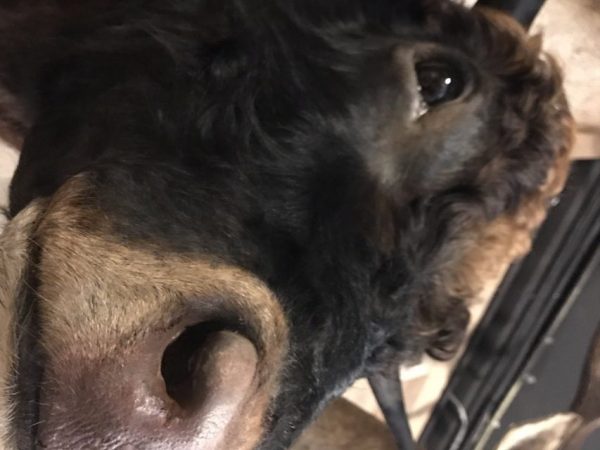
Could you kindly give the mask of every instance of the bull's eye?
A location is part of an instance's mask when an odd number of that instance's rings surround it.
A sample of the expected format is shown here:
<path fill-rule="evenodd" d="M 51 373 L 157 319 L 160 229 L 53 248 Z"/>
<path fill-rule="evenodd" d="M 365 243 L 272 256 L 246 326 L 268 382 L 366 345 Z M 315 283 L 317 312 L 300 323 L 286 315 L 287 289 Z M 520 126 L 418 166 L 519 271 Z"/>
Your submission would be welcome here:
<path fill-rule="evenodd" d="M 427 60 L 416 63 L 415 70 L 419 87 L 419 92 L 424 103 L 429 107 L 431 107 L 454 100 L 460 97 L 465 90 L 466 84 L 464 74 L 451 63 L 441 60 Z"/>

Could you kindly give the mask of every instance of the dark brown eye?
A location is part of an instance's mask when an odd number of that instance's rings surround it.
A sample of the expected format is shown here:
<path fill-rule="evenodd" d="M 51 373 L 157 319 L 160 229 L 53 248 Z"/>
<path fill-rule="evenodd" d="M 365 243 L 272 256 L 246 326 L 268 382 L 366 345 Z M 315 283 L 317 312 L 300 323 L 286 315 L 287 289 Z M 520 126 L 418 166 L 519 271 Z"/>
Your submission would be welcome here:
<path fill-rule="evenodd" d="M 426 61 L 418 62 L 415 67 L 416 74 L 422 99 L 427 105 L 431 107 L 457 99 L 463 94 L 466 86 L 465 78 L 463 73 L 449 62 L 437 60 Z"/>

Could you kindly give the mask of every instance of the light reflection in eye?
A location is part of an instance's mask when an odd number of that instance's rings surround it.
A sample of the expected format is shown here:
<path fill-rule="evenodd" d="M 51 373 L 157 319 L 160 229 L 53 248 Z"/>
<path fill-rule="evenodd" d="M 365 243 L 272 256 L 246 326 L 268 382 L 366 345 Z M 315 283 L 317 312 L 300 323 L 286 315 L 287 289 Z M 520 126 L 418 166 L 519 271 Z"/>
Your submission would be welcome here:
<path fill-rule="evenodd" d="M 423 100 L 427 106 L 431 107 L 452 101 L 460 97 L 464 92 L 467 85 L 467 81 L 457 64 L 445 60 L 437 59 L 419 61 L 415 65 L 415 70 L 419 87 L 419 91 Z"/>

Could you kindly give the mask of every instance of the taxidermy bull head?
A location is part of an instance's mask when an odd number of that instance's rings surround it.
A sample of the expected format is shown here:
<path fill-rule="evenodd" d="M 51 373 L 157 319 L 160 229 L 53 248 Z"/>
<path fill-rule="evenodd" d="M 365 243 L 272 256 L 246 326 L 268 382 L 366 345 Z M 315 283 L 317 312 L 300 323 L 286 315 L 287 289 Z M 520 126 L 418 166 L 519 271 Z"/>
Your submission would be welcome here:
<path fill-rule="evenodd" d="M 471 10 L 446 0 L 148 0 L 20 1 L 0 5 L 0 135 L 22 152 L 12 185 L 8 224 L 0 240 L 0 440 L 6 449 L 286 449 L 322 408 L 358 378 L 383 373 L 426 352 L 442 360 L 456 352 L 468 321 L 468 303 L 495 267 L 527 250 L 531 233 L 542 221 L 548 201 L 561 190 L 567 170 L 572 125 L 557 66 L 512 18 L 483 8 Z"/>

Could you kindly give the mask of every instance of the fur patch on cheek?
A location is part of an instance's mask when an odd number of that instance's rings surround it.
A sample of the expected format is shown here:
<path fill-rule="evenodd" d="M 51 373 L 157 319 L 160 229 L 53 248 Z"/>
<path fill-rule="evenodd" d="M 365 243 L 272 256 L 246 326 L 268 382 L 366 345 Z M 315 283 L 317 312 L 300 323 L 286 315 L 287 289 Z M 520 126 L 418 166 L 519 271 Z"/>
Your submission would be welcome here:
<path fill-rule="evenodd" d="M 31 238 L 45 207 L 44 202 L 36 201 L 21 212 L 7 225 L 0 237 L 0 448 L 12 448 L 9 425 L 12 408 L 10 401 L 12 386 L 11 376 L 16 360 L 16 332 L 15 328 L 18 304 L 18 299 L 22 295 L 24 279 L 29 265 L 29 256 L 32 243 Z"/>
<path fill-rule="evenodd" d="M 541 186 L 539 190 L 524 200 L 519 209 L 515 213 L 501 216 L 478 230 L 477 237 L 466 246 L 462 261 L 457 265 L 459 270 L 449 271 L 455 278 L 447 280 L 447 285 L 452 294 L 464 298 L 475 298 L 488 280 L 497 280 L 509 264 L 524 256 L 530 251 L 532 240 L 536 230 L 545 219 L 549 202 L 552 198 L 560 193 L 564 186 L 568 174 L 570 149 L 572 148 L 572 140 L 568 140 L 549 171 L 545 184 Z"/>

